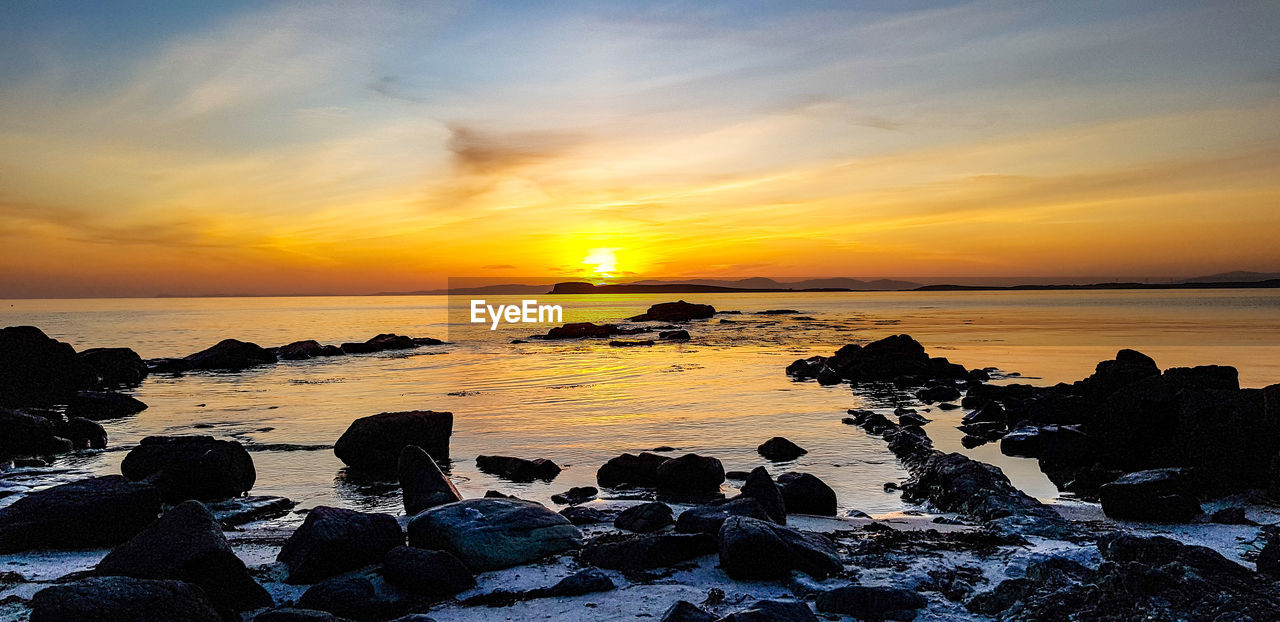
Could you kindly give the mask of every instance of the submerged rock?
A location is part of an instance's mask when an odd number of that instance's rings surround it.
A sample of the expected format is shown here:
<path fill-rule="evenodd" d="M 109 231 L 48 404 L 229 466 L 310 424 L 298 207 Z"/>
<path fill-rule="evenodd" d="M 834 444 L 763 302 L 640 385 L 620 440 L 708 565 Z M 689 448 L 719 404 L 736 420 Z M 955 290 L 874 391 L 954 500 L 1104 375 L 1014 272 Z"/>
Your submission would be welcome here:
<path fill-rule="evenodd" d="M 319 505 L 309 512 L 304 522 L 286 541 L 276 558 L 290 568 L 286 581 L 290 583 L 310 583 L 382 560 L 387 551 L 404 544 L 404 534 L 394 517 L 386 514 L 361 512 Z"/>
<path fill-rule="evenodd" d="M 791 570 L 798 570 L 817 578 L 826 578 L 844 569 L 834 543 L 824 536 L 806 533 L 770 522 L 746 517 L 735 516 L 726 519 L 719 533 L 719 554 L 721 567 L 731 578 L 742 580 L 759 580 L 785 577 Z"/>
<path fill-rule="evenodd" d="M 461 500 L 462 496 L 447 476 L 443 474 L 431 456 L 421 448 L 415 445 L 408 445 L 402 449 L 397 466 L 398 479 L 401 485 L 405 510 L 407 515 L 414 515 L 428 508 Z"/>
<path fill-rule="evenodd" d="M 712 317 L 717 311 L 710 305 L 688 303 L 682 300 L 674 302 L 654 304 L 644 313 L 628 319 L 635 321 L 684 322 L 694 319 L 704 319 Z"/>
<path fill-rule="evenodd" d="M 356 419 L 336 442 L 333 453 L 349 467 L 376 472 L 393 472 L 397 465 L 400 454 L 405 446 L 416 445 L 435 458 L 443 459 L 449 456 L 449 440 L 452 432 L 453 416 L 451 412 L 417 411 L 383 413 Z"/>
<path fill-rule="evenodd" d="M 251 489 L 256 480 L 256 472 L 251 456 L 238 441 L 217 440 L 209 436 L 148 436 L 127 454 L 121 464 L 121 472 L 132 481 L 151 481 L 160 488 L 163 498 L 169 502 L 178 502 L 189 499 L 208 500 L 237 496 Z"/>
<path fill-rule="evenodd" d="M 543 458 L 530 460 L 516 457 L 480 455 L 476 459 L 477 469 L 512 481 L 527 482 L 540 479 L 545 480 L 552 480 L 561 472 L 561 468 L 550 460 Z"/>
<path fill-rule="evenodd" d="M 152 485 L 132 482 L 121 476 L 112 475 L 81 480 L 30 493 L 0 511 L 0 553 L 10 553 L 39 548 L 69 549 L 108 546 L 121 543 L 134 536 L 154 520 L 160 511 L 161 501 L 159 490 Z"/>
<path fill-rule="evenodd" d="M 474 571 L 496 570 L 531 562 L 547 556 L 582 548 L 582 532 L 566 518 L 535 502 L 512 499 L 483 498 L 466 500 L 429 509 L 410 520 L 408 529 L 410 546 L 449 551 Z"/>
<path fill-rule="evenodd" d="M 94 621 L 127 622 L 172 621 L 195 622 L 221 622 L 221 618 L 203 589 L 182 581 L 142 579 L 127 577 L 89 577 L 74 582 L 48 587 L 32 596 L 30 622 L 77 622 Z"/>

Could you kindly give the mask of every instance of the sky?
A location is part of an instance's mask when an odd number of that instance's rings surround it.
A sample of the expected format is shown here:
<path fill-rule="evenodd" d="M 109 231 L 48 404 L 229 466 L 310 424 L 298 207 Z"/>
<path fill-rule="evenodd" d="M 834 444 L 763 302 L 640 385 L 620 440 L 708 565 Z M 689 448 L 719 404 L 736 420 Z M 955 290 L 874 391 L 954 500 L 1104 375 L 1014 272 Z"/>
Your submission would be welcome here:
<path fill-rule="evenodd" d="M 442 288 L 450 277 L 724 277 L 1099 276 L 1161 278 L 1243 270 L 1280 273 L 1280 2 L 487 2 L 0 2 L 0 297 L 357 293 Z"/>

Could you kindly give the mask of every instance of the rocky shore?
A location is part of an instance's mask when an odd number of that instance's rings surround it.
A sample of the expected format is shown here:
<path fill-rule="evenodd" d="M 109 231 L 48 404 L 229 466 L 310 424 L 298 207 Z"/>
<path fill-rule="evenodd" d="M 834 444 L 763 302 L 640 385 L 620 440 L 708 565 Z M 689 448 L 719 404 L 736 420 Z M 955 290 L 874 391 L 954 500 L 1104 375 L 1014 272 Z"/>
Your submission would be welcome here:
<path fill-rule="evenodd" d="M 1125 349 L 1081 382 L 1046 387 L 992 382 L 990 369 L 969 369 L 936 356 L 905 334 L 792 362 L 787 375 L 884 395 L 883 406 L 832 415 L 831 426 L 852 425 L 883 441 L 910 478 L 885 484 L 920 509 L 876 517 L 838 514 L 837 492 L 812 473 L 788 471 L 773 477 L 764 465 L 786 465 L 807 451 L 784 437 L 760 434 L 758 467 L 729 473 L 715 456 L 663 451 L 624 453 L 595 466 L 595 485 L 570 488 L 552 498 L 557 509 L 497 492 L 464 499 L 446 471 L 455 415 L 428 409 L 357 417 L 332 447 L 351 475 L 399 487 L 405 511 L 396 515 L 325 506 L 307 509 L 300 525 L 272 522 L 294 507 L 288 499 L 250 496 L 259 473 L 242 443 L 208 436 L 151 436 L 127 451 L 117 475 L 81 479 L 31 492 L 0 508 L 0 619 L 51 622 L 67 620 L 319 620 L 654 619 L 673 622 L 716 620 L 1272 620 L 1280 604 L 1280 515 L 1270 503 L 1280 488 L 1280 386 L 1241 390 L 1231 367 L 1159 368 L 1146 356 Z M 286 360 L 413 348 L 441 342 L 391 335 L 335 347 L 308 340 L 270 349 L 230 339 L 182 359 L 143 360 L 128 349 L 75 351 L 29 326 L 0 332 L 1 453 L 10 463 L 108 442 L 85 414 L 124 411 L 119 390 L 156 373 L 223 373 Z M 1018 490 L 998 468 L 960 454 L 938 451 L 926 430 L 946 420 L 960 426 L 973 444 L 997 442 L 1006 454 L 1034 457 L 1059 487 L 1084 501 L 1049 505 Z M 477 468 L 509 482 L 555 481 L 563 467 L 542 456 L 478 455 Z M 716 309 L 682 302 L 656 305 L 633 322 L 704 323 Z M 570 324 L 544 338 L 603 338 L 649 328 Z M 686 328 L 662 326 L 663 340 L 689 339 Z"/>

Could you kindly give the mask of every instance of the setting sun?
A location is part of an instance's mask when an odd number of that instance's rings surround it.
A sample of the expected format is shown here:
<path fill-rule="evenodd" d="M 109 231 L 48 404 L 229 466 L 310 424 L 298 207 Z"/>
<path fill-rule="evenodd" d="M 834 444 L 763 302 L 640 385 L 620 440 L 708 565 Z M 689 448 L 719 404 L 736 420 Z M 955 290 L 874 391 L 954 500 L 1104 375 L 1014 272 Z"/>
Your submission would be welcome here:
<path fill-rule="evenodd" d="M 582 264 L 594 267 L 593 273 L 605 277 L 610 277 L 613 273 L 617 271 L 617 259 L 615 254 L 616 248 L 596 248 L 589 250 L 587 256 L 583 259 Z"/>

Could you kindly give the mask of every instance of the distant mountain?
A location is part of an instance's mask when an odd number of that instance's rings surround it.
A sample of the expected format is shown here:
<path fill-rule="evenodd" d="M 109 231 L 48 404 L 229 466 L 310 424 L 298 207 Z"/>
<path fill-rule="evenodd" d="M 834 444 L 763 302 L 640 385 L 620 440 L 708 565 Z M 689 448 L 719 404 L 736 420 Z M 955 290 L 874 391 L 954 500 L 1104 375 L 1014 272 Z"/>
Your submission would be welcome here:
<path fill-rule="evenodd" d="M 369 295 L 378 296 L 438 295 L 510 295 L 541 294 L 546 293 L 551 289 L 551 285 L 501 284 L 472 287 L 462 287 L 449 289 L 420 290 L 400 292 L 382 292 Z"/>
<path fill-rule="evenodd" d="M 1244 271 L 1229 272 L 1193 278 L 1183 280 L 1182 283 L 1213 283 L 1236 282 L 1254 282 L 1280 279 L 1280 273 L 1264 273 Z"/>
<path fill-rule="evenodd" d="M 842 277 L 811 279 L 796 281 L 780 281 L 763 277 L 753 277 L 737 280 L 695 279 L 683 280 L 647 280 L 637 281 L 631 284 L 648 286 L 655 285 L 691 285 L 738 289 L 771 290 L 796 290 L 833 289 L 859 291 L 889 291 L 913 289 L 920 286 L 919 283 L 881 279 L 868 281 Z"/>

